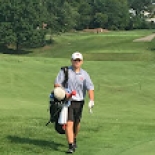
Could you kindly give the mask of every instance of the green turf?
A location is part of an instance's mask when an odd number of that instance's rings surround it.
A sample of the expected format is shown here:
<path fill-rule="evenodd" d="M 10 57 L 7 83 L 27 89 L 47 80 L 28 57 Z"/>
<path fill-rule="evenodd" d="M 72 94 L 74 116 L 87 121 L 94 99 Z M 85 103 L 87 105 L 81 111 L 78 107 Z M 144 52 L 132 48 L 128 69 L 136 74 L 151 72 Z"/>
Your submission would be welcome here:
<path fill-rule="evenodd" d="M 78 51 L 82 52 L 87 60 L 113 60 L 113 58 L 118 58 L 119 61 L 122 56 L 122 60 L 131 60 L 139 59 L 136 57 L 140 57 L 143 58 L 148 56 L 148 54 L 152 56 L 152 47 L 154 47 L 154 42 L 133 42 L 134 39 L 140 38 L 151 34 L 154 33 L 154 30 L 139 30 L 134 31 L 120 31 L 116 32 L 112 31 L 105 33 L 98 33 L 100 34 L 92 33 L 84 33 L 80 32 L 74 33 L 67 33 L 59 35 L 53 35 L 54 42 L 50 47 L 48 46 L 45 47 L 40 49 L 36 49 L 35 52 L 29 54 L 29 56 L 40 56 L 58 58 L 69 58 L 69 57 L 73 51 Z M 133 54 L 137 54 L 138 55 L 135 55 L 135 59 L 134 58 Z"/>
<path fill-rule="evenodd" d="M 154 61 L 148 61 L 149 59 L 143 61 L 85 61 L 83 67 L 85 69 L 89 72 L 95 85 L 95 105 L 92 116 L 89 114 L 87 106 L 88 102 L 88 97 L 85 103 L 83 117 L 81 124 L 81 130 L 78 137 L 78 148 L 75 154 L 80 155 L 153 155 L 155 151 L 154 149 L 155 141 L 155 112 L 155 106 L 154 102 L 155 98 L 155 66 Z M 63 155 L 67 148 L 67 144 L 65 136 L 56 133 L 52 124 L 46 127 L 45 125 L 49 118 L 49 113 L 47 112 L 48 104 L 48 97 L 56 75 L 61 66 L 67 65 L 71 64 L 69 60 L 64 58 L 27 57 L 23 56 L 4 55 L 0 53 L 0 137 L 0 154 L 5 155 Z M 93 35 L 91 34 L 84 34 L 86 38 Z M 60 36 L 59 40 L 61 40 L 64 36 Z M 143 35 L 141 31 L 139 35 Z M 73 34 L 76 38 L 78 34 L 77 35 Z M 71 40 L 68 34 L 68 38 Z"/>

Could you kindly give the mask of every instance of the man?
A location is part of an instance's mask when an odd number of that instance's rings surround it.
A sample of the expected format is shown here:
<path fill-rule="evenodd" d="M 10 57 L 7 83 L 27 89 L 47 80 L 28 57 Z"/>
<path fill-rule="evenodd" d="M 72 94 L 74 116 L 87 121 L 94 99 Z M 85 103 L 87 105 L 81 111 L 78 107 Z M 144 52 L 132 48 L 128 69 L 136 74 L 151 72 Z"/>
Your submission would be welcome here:
<path fill-rule="evenodd" d="M 94 105 L 94 86 L 91 79 L 90 78 L 89 74 L 84 70 L 81 67 L 83 63 L 83 57 L 81 53 L 77 52 L 76 52 L 72 54 L 71 59 L 71 63 L 72 65 L 68 67 L 68 80 L 66 85 L 66 89 L 67 88 L 71 91 L 75 90 L 76 91 L 76 95 L 72 96 L 71 103 L 71 104 L 68 108 L 68 120 L 66 126 L 66 136 L 68 141 L 69 147 L 66 153 L 73 153 L 77 147 L 76 139 L 80 128 L 80 120 L 82 116 L 83 107 L 84 103 L 84 99 L 86 95 L 86 90 L 88 93 L 88 95 L 90 100 L 88 104 L 89 109 L 91 110 L 91 109 Z M 57 76 L 55 82 L 54 87 L 58 87 L 63 85 L 62 84 L 64 80 L 64 74 L 62 70 L 61 69 Z"/>

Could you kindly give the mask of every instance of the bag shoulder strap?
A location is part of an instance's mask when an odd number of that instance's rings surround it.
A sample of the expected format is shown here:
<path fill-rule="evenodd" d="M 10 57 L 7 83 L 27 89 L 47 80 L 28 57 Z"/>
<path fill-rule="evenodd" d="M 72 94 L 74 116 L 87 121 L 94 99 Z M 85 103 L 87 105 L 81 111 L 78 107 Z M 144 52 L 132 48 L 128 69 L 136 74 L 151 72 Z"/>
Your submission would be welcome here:
<path fill-rule="evenodd" d="M 65 87 L 68 80 L 68 66 L 65 66 L 60 68 L 64 71 L 64 80 L 62 84 L 64 87 Z"/>

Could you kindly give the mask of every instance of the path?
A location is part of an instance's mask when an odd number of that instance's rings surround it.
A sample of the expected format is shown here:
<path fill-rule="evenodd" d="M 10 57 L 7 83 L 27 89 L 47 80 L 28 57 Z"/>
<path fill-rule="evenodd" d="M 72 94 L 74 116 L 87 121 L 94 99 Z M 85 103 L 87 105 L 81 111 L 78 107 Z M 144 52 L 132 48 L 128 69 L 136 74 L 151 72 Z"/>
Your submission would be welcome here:
<path fill-rule="evenodd" d="M 155 34 L 150 34 L 152 35 L 148 35 L 148 36 L 137 39 L 133 40 L 133 42 L 150 42 L 155 38 Z"/>

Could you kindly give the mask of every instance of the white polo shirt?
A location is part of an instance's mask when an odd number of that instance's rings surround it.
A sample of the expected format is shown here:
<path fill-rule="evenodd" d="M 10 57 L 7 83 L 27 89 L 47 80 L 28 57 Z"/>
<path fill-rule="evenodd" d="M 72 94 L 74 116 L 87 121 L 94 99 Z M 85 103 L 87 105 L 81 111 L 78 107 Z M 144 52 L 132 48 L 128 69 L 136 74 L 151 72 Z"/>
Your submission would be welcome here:
<path fill-rule="evenodd" d="M 66 87 L 71 91 L 75 90 L 76 91 L 76 95 L 74 96 L 72 96 L 72 100 L 79 101 L 85 100 L 84 99 L 86 95 L 86 91 L 89 90 L 94 90 L 94 86 L 92 81 L 89 75 L 86 71 L 81 68 L 80 70 L 81 71 L 77 73 L 73 70 L 72 66 L 69 66 L 68 69 L 68 80 L 66 84 Z M 64 80 L 64 74 L 63 70 L 60 70 L 55 80 L 55 84 L 60 84 L 61 86 Z"/>

